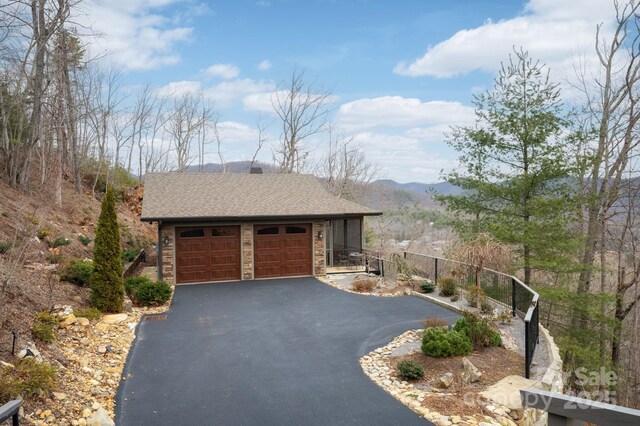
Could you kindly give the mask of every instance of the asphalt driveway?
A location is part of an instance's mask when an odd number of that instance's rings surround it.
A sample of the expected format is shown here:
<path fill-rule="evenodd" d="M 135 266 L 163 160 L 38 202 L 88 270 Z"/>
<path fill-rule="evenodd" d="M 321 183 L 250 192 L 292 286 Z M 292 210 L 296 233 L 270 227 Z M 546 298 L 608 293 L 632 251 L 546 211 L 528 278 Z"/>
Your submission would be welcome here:
<path fill-rule="evenodd" d="M 406 330 L 420 327 L 426 316 L 437 316 L 452 322 L 457 318 L 456 314 L 415 297 L 383 298 L 346 293 L 311 278 L 300 278 L 185 286 L 177 287 L 167 320 L 141 322 L 125 368 L 126 379 L 121 382 L 117 398 L 116 423 L 120 425 L 339 425 L 343 424 L 396 425 L 429 424 L 370 381 L 361 370 L 358 360 L 362 355 L 385 344 Z"/>

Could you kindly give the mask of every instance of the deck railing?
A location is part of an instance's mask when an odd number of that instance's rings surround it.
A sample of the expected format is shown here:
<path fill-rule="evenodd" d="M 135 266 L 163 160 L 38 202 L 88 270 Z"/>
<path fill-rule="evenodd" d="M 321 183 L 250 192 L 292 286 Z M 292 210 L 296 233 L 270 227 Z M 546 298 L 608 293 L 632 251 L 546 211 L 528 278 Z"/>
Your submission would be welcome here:
<path fill-rule="evenodd" d="M 530 369 L 534 353 L 539 340 L 538 293 L 523 283 L 516 277 L 486 268 L 478 268 L 472 265 L 448 259 L 408 252 L 403 252 L 403 257 L 411 268 L 417 275 L 435 282 L 442 277 L 448 277 L 454 279 L 458 287 L 463 290 L 472 285 L 476 285 L 476 275 L 485 294 L 495 303 L 510 309 L 512 316 L 517 316 L 523 319 L 525 328 L 525 377 L 530 378 Z M 375 272 L 392 280 L 397 279 L 397 265 L 372 252 L 365 251 L 366 257 L 365 263 L 368 271 Z"/>

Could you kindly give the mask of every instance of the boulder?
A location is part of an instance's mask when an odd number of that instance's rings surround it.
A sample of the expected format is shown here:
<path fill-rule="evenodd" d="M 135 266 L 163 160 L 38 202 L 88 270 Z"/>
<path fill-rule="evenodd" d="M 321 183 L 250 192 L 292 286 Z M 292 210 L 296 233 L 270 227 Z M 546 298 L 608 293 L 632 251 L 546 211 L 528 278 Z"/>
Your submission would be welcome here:
<path fill-rule="evenodd" d="M 464 375 L 467 380 L 472 383 L 479 381 L 482 375 L 482 374 L 465 356 L 462 362 L 464 371 Z"/>
<path fill-rule="evenodd" d="M 37 362 L 42 362 L 43 358 L 38 350 L 33 343 L 29 343 L 26 348 L 25 348 L 18 352 L 17 357 L 21 359 L 29 357 L 33 357 L 35 358 Z"/>
<path fill-rule="evenodd" d="M 454 378 L 452 373 L 449 372 L 444 375 L 438 379 L 438 385 L 443 388 L 448 388 L 450 387 L 452 383 Z"/>
<path fill-rule="evenodd" d="M 519 390 L 534 387 L 540 387 L 540 383 L 517 375 L 512 375 L 504 378 L 479 394 L 481 396 L 509 410 L 509 415 L 513 418 L 521 418 L 523 411 Z"/>
<path fill-rule="evenodd" d="M 115 426 L 114 422 L 109 416 L 108 412 L 102 408 L 97 409 L 92 415 L 87 418 L 87 426 Z"/>
<path fill-rule="evenodd" d="M 109 324 L 118 324 L 126 320 L 128 316 L 125 312 L 120 314 L 116 314 L 106 315 L 102 318 L 102 323 Z"/>
<path fill-rule="evenodd" d="M 89 319 L 82 317 L 78 317 L 77 319 L 76 317 L 76 322 L 80 325 L 84 327 L 86 327 L 90 325 L 90 323 Z"/>

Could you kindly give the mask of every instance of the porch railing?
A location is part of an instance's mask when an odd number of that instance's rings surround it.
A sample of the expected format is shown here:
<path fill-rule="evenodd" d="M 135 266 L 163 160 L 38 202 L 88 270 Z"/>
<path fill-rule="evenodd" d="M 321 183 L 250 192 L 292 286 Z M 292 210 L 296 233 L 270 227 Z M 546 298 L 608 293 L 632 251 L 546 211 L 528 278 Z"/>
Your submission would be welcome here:
<path fill-rule="evenodd" d="M 436 282 L 442 277 L 448 277 L 454 279 L 458 287 L 463 290 L 476 283 L 476 274 L 479 279 L 480 285 L 487 297 L 496 303 L 510 309 L 512 316 L 517 316 L 523 319 L 525 328 L 525 377 L 530 378 L 530 370 L 534 353 L 539 340 L 538 293 L 520 281 L 517 277 L 485 268 L 478 268 L 472 265 L 452 260 L 408 252 L 403 252 L 403 257 L 415 272 L 420 276 Z M 368 269 L 393 280 L 397 279 L 398 270 L 395 264 L 370 251 L 365 251 Z"/>

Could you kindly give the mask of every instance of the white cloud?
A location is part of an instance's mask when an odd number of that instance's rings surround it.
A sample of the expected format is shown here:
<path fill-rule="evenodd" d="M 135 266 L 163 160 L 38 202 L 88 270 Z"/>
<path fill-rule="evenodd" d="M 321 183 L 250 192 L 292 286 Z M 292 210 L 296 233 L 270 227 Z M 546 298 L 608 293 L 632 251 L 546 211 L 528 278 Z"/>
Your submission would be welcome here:
<path fill-rule="evenodd" d="M 204 73 L 207 77 L 218 77 L 224 79 L 233 79 L 237 77 L 240 73 L 239 68 L 234 65 L 230 64 L 215 64 L 206 69 Z"/>
<path fill-rule="evenodd" d="M 202 90 L 202 85 L 199 81 L 183 80 L 184 81 L 171 82 L 164 86 L 158 89 L 158 93 L 165 96 L 175 97 L 179 97 L 185 94 L 193 94 L 198 92 Z"/>
<path fill-rule="evenodd" d="M 611 0 L 529 0 L 521 16 L 496 22 L 488 21 L 478 27 L 459 31 L 448 39 L 428 48 L 426 53 L 411 63 L 401 62 L 394 69 L 394 73 L 410 76 L 430 76 L 442 78 L 458 76 L 477 70 L 495 72 L 513 49 L 521 47 L 529 52 L 533 58 L 539 58 L 551 67 L 552 71 L 563 77 L 572 75 L 573 58 L 578 55 L 587 55 L 587 63 L 593 60 L 588 58 L 594 54 L 593 49 L 596 25 L 602 22 L 606 24 L 603 29 L 605 35 L 610 30 L 613 14 L 613 8 Z"/>
<path fill-rule="evenodd" d="M 441 149 L 434 149 L 433 143 L 422 141 L 417 138 L 404 135 L 392 135 L 383 133 L 363 132 L 355 135 L 354 140 L 365 152 L 368 160 L 380 167 L 382 175 L 389 176 L 398 181 L 403 182 L 415 181 L 429 183 L 439 181 L 442 169 L 446 172 L 455 168 L 457 164 L 456 160 L 444 158 L 439 153 Z"/>
<path fill-rule="evenodd" d="M 222 139 L 226 143 L 258 142 L 258 134 L 257 130 L 243 123 L 232 121 L 224 121 L 218 123 L 218 129 Z"/>
<path fill-rule="evenodd" d="M 159 10 L 182 0 L 98 0 L 84 4 L 83 13 L 76 18 L 83 34 L 88 27 L 97 36 L 87 47 L 90 56 L 97 57 L 107 54 L 109 59 L 128 70 L 147 70 L 175 64 L 180 61 L 180 56 L 176 50 L 176 45 L 192 40 L 193 28 L 179 24 L 173 16 L 164 16 Z"/>
<path fill-rule="evenodd" d="M 204 89 L 205 97 L 215 101 L 217 108 L 229 106 L 237 100 L 256 93 L 263 93 L 272 90 L 274 86 L 272 82 L 258 81 L 251 79 L 238 79 L 234 80 L 223 81 L 214 86 Z"/>
<path fill-rule="evenodd" d="M 456 124 L 474 122 L 474 113 L 472 108 L 465 106 L 458 102 L 440 101 L 430 101 L 424 102 L 416 98 L 406 98 L 399 96 L 385 96 L 376 98 L 366 98 L 346 103 L 340 106 L 337 115 L 338 124 L 347 130 L 367 129 L 382 126 L 402 127 L 417 126 L 425 126 L 441 124 Z"/>
<path fill-rule="evenodd" d="M 273 108 L 271 100 L 272 92 L 264 92 L 262 93 L 256 93 L 248 95 L 243 98 L 243 106 L 245 110 L 250 111 L 262 112 L 266 112 L 273 113 Z"/>
<path fill-rule="evenodd" d="M 272 63 L 268 60 L 265 59 L 259 63 L 258 68 L 259 70 L 264 71 L 268 70 L 272 67 Z"/>

